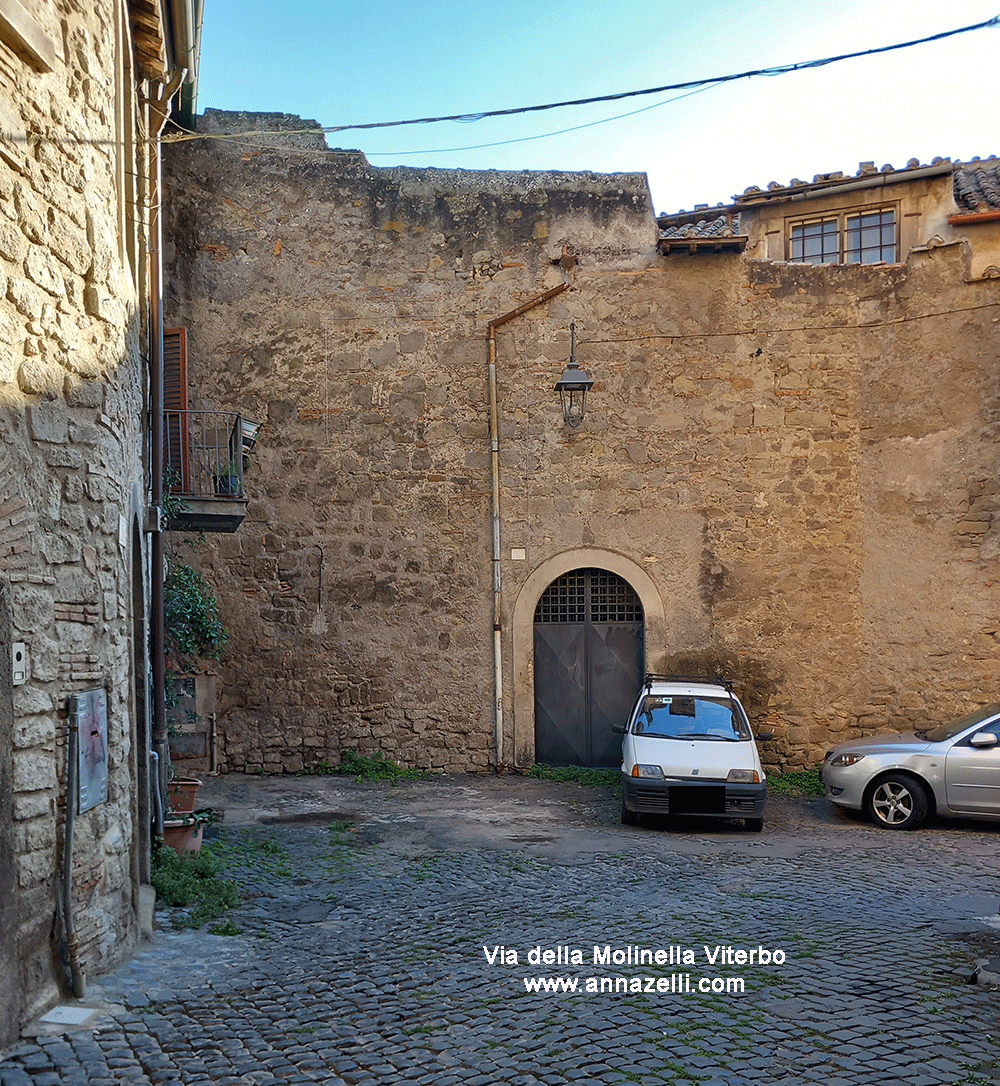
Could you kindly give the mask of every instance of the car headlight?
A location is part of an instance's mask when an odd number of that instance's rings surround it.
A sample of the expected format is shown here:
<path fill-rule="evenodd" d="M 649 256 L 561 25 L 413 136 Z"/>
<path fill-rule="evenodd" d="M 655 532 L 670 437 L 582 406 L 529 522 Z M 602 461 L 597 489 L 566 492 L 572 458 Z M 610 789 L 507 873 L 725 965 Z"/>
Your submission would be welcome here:
<path fill-rule="evenodd" d="M 749 769 L 735 768 L 730 770 L 727 776 L 727 781 L 734 783 L 760 783 L 758 771 Z"/>
<path fill-rule="evenodd" d="M 851 752 L 847 752 L 836 755 L 830 759 L 829 764 L 832 767 L 844 767 L 851 766 L 862 760 L 865 756 L 864 754 Z"/>
<path fill-rule="evenodd" d="M 662 769 L 659 765 L 637 764 L 632 767 L 631 776 L 634 778 L 646 777 L 647 778 L 663 778 L 664 774 Z"/>

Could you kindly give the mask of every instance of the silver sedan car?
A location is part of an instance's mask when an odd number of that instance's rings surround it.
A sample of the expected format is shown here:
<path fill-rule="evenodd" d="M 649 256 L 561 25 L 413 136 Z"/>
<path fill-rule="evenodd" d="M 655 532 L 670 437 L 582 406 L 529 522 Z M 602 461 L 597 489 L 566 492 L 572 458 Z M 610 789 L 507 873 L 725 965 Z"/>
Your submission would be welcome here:
<path fill-rule="evenodd" d="M 827 752 L 821 769 L 826 798 L 841 806 L 867 812 L 877 826 L 898 830 L 917 828 L 931 812 L 944 817 L 973 817 L 1000 821 L 1000 705 L 990 705 L 953 722 L 925 730 L 896 735 L 880 735 L 841 743 Z"/>

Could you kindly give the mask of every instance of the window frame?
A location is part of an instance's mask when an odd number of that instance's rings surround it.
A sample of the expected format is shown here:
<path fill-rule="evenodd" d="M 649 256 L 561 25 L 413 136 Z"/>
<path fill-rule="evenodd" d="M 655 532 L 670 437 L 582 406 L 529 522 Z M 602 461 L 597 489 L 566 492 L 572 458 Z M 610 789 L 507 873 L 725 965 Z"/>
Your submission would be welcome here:
<path fill-rule="evenodd" d="M 830 265 L 849 266 L 899 263 L 900 241 L 900 220 L 898 203 L 890 203 L 831 210 L 785 220 L 785 262 L 818 266 Z M 826 243 L 833 231 L 826 228 L 835 223 L 836 239 L 836 259 L 824 259 L 831 251 Z M 819 260 L 806 259 L 804 252 L 808 241 L 819 242 Z M 865 252 L 877 251 L 882 256 L 891 244 L 892 260 L 863 260 Z M 878 245 L 865 245 L 864 231 L 878 229 L 880 236 Z M 892 242 L 888 244 L 884 239 L 884 233 L 890 224 L 883 221 L 886 215 L 891 215 Z M 848 238 L 852 230 L 857 230 L 859 246 L 849 246 Z M 811 227 L 818 228 L 810 237 L 795 233 L 807 230 Z M 880 220 L 875 224 L 864 224 L 864 218 L 878 216 Z M 801 246 L 803 255 L 795 255 L 796 246 Z M 849 259 L 849 254 L 857 253 L 858 259 Z"/>

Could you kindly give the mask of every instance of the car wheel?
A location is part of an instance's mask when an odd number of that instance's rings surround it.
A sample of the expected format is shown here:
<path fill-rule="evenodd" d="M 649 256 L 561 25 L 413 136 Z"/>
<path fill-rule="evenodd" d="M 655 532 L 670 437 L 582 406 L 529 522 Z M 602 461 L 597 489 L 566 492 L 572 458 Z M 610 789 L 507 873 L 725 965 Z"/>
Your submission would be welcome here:
<path fill-rule="evenodd" d="M 621 824 L 631 826 L 638 824 L 638 814 L 630 810 L 627 806 L 623 795 L 621 803 Z"/>
<path fill-rule="evenodd" d="M 914 829 L 923 822 L 928 812 L 928 802 L 925 790 L 915 779 L 903 774 L 890 774 L 877 782 L 869 794 L 866 803 L 866 809 L 876 825 L 884 828 L 900 830 Z"/>
<path fill-rule="evenodd" d="M 750 832 L 757 833 L 762 832 L 764 824 L 763 818 L 748 818 L 744 820 L 745 829 Z"/>

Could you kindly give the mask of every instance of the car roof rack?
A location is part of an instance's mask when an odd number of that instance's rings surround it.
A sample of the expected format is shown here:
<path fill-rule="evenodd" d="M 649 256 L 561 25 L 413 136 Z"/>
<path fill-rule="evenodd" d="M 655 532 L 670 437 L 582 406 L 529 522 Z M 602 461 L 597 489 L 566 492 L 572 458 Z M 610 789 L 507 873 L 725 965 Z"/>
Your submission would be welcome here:
<path fill-rule="evenodd" d="M 684 674 L 676 674 L 646 673 L 643 685 L 648 688 L 654 682 L 678 682 L 692 684 L 701 684 L 718 686 L 722 687 L 730 693 L 734 692 L 732 680 L 716 676 Z"/>

